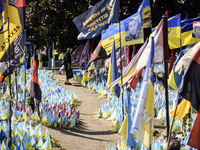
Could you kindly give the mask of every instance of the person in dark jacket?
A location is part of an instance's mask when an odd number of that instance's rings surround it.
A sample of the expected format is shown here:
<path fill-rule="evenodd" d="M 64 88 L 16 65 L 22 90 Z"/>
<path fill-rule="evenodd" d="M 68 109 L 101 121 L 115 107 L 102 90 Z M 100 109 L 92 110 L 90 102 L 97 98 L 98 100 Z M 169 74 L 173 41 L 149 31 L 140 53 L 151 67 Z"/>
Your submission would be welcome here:
<path fill-rule="evenodd" d="M 66 77 L 65 84 L 67 85 L 71 85 L 71 83 L 69 83 L 69 77 L 68 79 L 67 69 L 70 69 L 71 67 L 71 48 L 67 48 L 66 52 L 64 56 L 64 64 L 66 73 Z"/>

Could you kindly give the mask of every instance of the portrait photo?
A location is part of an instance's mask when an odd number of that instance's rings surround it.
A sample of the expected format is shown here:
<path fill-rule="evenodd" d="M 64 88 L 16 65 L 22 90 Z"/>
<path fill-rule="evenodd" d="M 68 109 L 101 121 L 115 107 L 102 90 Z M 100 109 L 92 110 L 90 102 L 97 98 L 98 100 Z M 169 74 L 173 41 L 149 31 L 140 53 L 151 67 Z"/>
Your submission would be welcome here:
<path fill-rule="evenodd" d="M 200 21 L 194 21 L 193 24 L 193 31 L 192 36 L 196 38 L 200 38 Z"/>
<path fill-rule="evenodd" d="M 141 20 L 137 17 L 130 19 L 130 21 L 128 23 L 126 30 L 125 40 L 128 41 L 130 41 L 138 39 L 142 39 L 142 31 Z"/>

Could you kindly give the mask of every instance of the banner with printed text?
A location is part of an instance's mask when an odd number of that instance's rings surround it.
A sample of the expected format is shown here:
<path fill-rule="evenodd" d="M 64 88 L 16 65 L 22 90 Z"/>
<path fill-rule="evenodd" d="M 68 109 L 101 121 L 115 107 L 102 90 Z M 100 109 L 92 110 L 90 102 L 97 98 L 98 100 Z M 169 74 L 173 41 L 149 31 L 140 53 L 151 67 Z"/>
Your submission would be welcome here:
<path fill-rule="evenodd" d="M 78 16 L 73 19 L 74 24 L 75 24 L 78 29 L 80 33 L 77 39 L 80 40 L 89 39 L 93 38 L 97 36 L 105 29 L 107 24 L 114 23 L 119 21 L 118 11 L 118 0 L 102 0 L 92 7 L 92 8 Z"/>

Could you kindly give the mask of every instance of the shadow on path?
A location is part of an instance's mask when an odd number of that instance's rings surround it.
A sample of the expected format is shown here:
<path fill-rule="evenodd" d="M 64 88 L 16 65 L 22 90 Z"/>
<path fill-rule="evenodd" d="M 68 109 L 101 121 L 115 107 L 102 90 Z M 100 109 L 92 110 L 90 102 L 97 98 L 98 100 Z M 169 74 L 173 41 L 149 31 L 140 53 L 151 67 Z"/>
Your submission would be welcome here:
<path fill-rule="evenodd" d="M 84 138 L 92 140 L 102 141 L 113 142 L 110 140 L 106 140 L 99 138 L 92 138 L 91 135 L 105 135 L 116 134 L 111 131 L 87 131 L 87 126 L 84 127 L 83 123 L 82 125 L 75 127 L 74 127 L 70 129 L 64 128 L 52 127 L 48 127 L 50 128 L 58 131 L 62 133 L 63 134 L 69 135 L 81 138 Z"/>

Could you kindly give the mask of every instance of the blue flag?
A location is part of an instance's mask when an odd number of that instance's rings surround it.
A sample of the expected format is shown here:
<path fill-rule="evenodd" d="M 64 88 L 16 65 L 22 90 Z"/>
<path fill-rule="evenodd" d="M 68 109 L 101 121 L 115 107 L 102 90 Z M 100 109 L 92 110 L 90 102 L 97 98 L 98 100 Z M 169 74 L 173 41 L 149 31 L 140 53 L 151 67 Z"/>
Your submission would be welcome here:
<path fill-rule="evenodd" d="M 77 38 L 78 40 L 89 39 L 93 38 L 97 36 L 105 29 L 107 24 L 114 23 L 119 21 L 118 10 L 118 0 L 102 0 L 99 2 L 90 9 L 89 10 L 74 18 L 73 21 L 80 33 Z"/>
<path fill-rule="evenodd" d="M 131 147 L 135 147 L 136 146 L 136 142 L 134 138 L 133 134 L 131 134 L 131 131 L 130 133 L 132 123 L 131 120 L 131 102 L 130 97 L 130 93 L 127 89 L 127 105 L 128 103 L 127 110 L 127 128 L 126 141 L 126 145 Z"/>
<path fill-rule="evenodd" d="M 107 82 L 107 86 L 108 86 L 114 81 L 118 78 L 119 74 L 118 76 L 117 66 L 116 57 L 115 44 L 115 40 L 113 43 L 113 46 L 111 54 L 111 61 L 109 67 L 108 77 Z M 111 88 L 112 93 L 116 95 L 118 98 L 120 95 L 120 88 L 118 84 L 116 84 L 113 88 L 112 90 Z"/>

